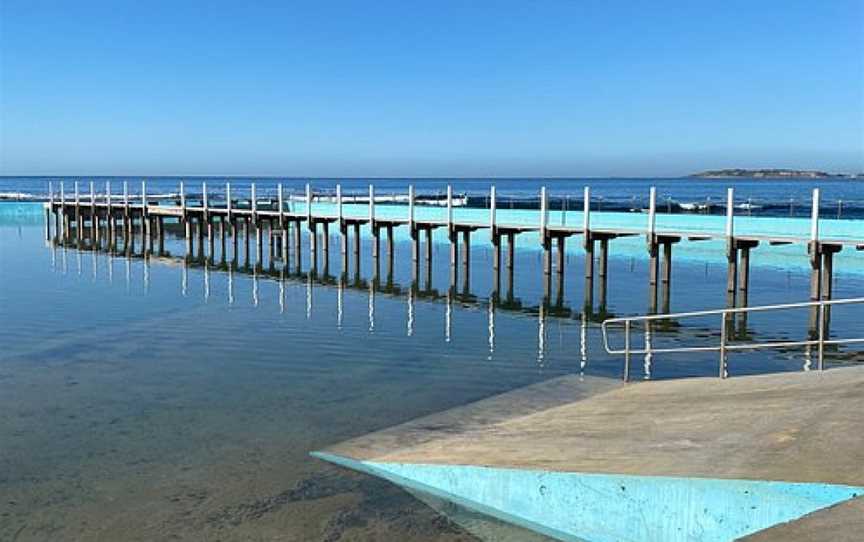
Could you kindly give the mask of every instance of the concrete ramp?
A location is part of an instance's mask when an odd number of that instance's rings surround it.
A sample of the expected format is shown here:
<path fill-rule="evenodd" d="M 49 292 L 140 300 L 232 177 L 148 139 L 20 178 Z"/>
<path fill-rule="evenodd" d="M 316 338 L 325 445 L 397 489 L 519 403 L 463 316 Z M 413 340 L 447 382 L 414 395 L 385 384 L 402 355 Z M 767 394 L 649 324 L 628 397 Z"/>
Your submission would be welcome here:
<path fill-rule="evenodd" d="M 521 390 L 466 407 L 462 425 L 459 409 L 444 413 L 440 424 L 433 416 L 316 452 L 317 457 L 389 480 L 410 489 L 422 491 L 561 540 L 616 541 L 732 540 L 780 525 L 794 525 L 799 518 L 820 517 L 818 511 L 864 494 L 864 366 L 816 373 L 781 374 L 727 379 L 693 379 L 620 385 L 599 381 L 562 380 Z M 529 399 L 549 388 L 573 391 L 570 401 Z M 840 514 L 834 531 L 861 533 Z"/>

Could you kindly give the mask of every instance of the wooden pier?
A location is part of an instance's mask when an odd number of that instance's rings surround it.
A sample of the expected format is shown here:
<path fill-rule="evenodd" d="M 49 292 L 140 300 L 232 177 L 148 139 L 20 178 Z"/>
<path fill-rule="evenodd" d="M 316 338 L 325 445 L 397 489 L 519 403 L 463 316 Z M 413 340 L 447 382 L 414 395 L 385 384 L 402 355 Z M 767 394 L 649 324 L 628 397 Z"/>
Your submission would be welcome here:
<path fill-rule="evenodd" d="M 601 302 L 605 306 L 608 259 L 614 239 L 644 235 L 648 257 L 649 312 L 668 312 L 672 279 L 673 247 L 682 240 L 695 241 L 724 240 L 727 248 L 727 295 L 729 307 L 746 306 L 749 294 L 750 252 L 761 245 L 801 245 L 803 257 L 809 257 L 811 272 L 810 299 L 815 300 L 832 298 L 833 256 L 845 248 L 864 250 L 864 231 L 860 239 L 822 238 L 819 229 L 819 189 L 814 189 L 810 236 L 798 236 L 738 234 L 735 229 L 734 192 L 728 188 L 725 232 L 657 230 L 656 190 L 651 188 L 644 229 L 595 227 L 592 223 L 590 188 L 585 187 L 581 225 L 550 225 L 547 189 L 541 188 L 538 223 L 502 223 L 497 219 L 496 189 L 490 188 L 487 222 L 458 221 L 454 217 L 454 198 L 451 186 L 447 189 L 445 219 L 423 219 L 415 216 L 416 195 L 413 185 L 408 191 L 405 217 L 377 216 L 375 187 L 369 186 L 367 213 L 346 215 L 341 186 L 336 187 L 334 214 L 313 213 L 314 192 L 307 183 L 302 208 L 288 206 L 280 183 L 275 201 L 262 202 L 253 183 L 247 205 L 233 195 L 230 183 L 224 186 L 222 201 L 213 205 L 206 183 L 202 183 L 200 197 L 190 202 L 182 182 L 178 195 L 148 195 L 146 183 L 142 181 L 139 194 L 130 195 L 127 183 L 123 183 L 122 194 L 114 194 L 109 182 L 99 194 L 93 182 L 85 194 L 76 182 L 70 195 L 62 183 L 58 194 L 51 185 L 46 210 L 46 237 L 96 247 L 133 249 L 139 239 L 145 254 L 163 252 L 167 227 L 181 227 L 188 258 L 213 256 L 217 242 L 224 257 L 229 243 L 236 259 L 242 250 L 247 262 L 254 250 L 254 260 L 259 267 L 265 259 L 281 261 L 286 268 L 302 269 L 304 230 L 308 236 L 309 270 L 329 274 L 331 226 L 338 229 L 343 270 L 346 274 L 350 263 L 359 274 L 361 247 L 361 227 L 370 229 L 374 280 L 379 276 L 382 255 L 381 236 L 385 237 L 387 258 L 391 265 L 395 256 L 394 229 L 406 228 L 410 234 L 413 281 L 418 281 L 421 263 L 425 258 L 427 273 L 431 271 L 433 231 L 445 229 L 450 249 L 450 288 L 456 290 L 460 270 L 463 275 L 463 290 L 469 290 L 472 235 L 484 229 L 490 234 L 493 254 L 494 298 L 500 297 L 503 243 L 508 246 L 504 266 L 512 293 L 517 236 L 531 231 L 540 235 L 544 305 L 549 304 L 553 275 L 558 279 L 560 296 L 565 271 L 567 239 L 580 237 L 585 256 L 584 276 L 587 304 L 593 305 L 594 280 L 599 278 Z"/>

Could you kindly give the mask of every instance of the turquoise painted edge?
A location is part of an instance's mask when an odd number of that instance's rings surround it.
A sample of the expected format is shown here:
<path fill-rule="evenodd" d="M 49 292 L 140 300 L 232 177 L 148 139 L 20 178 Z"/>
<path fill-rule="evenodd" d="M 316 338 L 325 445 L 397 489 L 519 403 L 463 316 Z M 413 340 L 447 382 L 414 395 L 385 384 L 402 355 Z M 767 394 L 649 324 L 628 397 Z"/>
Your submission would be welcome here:
<path fill-rule="evenodd" d="M 379 469 L 373 464 L 325 452 L 314 451 L 309 454 L 317 458 L 346 468 L 388 480 L 398 485 L 417 490 L 454 503 L 468 509 L 473 510 L 529 530 L 566 542 L 585 542 L 585 540 L 565 532 L 559 531 L 496 508 L 487 506 L 472 500 L 466 499 L 435 487 Z"/>
<path fill-rule="evenodd" d="M 804 245 L 790 245 L 752 250 L 750 264 L 754 268 L 808 273 L 811 267 Z M 764 234 L 809 236 L 809 218 L 755 217 L 740 216 L 735 219 L 737 235 Z M 725 241 L 721 239 L 692 242 L 683 240 L 675 256 L 675 260 L 692 264 L 726 265 Z M 662 215 L 657 215 L 658 232 L 671 229 L 683 229 L 694 232 L 723 232 L 725 217 L 713 215 Z M 43 204 L 30 202 L 0 202 L 0 226 L 5 220 L 12 224 L 27 218 L 29 224 L 42 224 Z M 593 211 L 592 216 L 592 228 L 617 227 L 644 229 L 647 218 L 643 213 L 633 213 Z M 858 239 L 864 237 L 864 220 L 823 218 L 820 222 L 822 237 L 853 238 Z M 619 261 L 634 258 L 640 261 L 648 259 L 644 235 L 615 239 L 609 254 L 610 259 Z M 849 247 L 835 256 L 834 276 L 853 277 L 857 279 L 864 276 L 864 252 Z M 498 209 L 498 223 L 539 224 L 539 211 Z M 484 224 L 488 223 L 488 211 L 483 209 L 455 208 L 454 219 Z M 376 215 L 380 218 L 407 218 L 407 206 L 381 204 L 376 206 Z M 518 249 L 538 252 L 541 250 L 539 236 L 535 231 L 519 235 Z M 446 209 L 437 207 L 419 207 L 415 209 L 416 219 L 441 220 L 446 219 Z M 367 205 L 345 204 L 344 209 L 345 217 L 368 217 Z M 332 203 L 316 203 L 311 206 L 314 213 L 335 216 L 337 207 Z M 400 242 L 406 242 L 411 238 L 405 228 L 395 228 L 393 237 Z M 581 224 L 581 211 L 567 211 L 567 224 Z M 433 241 L 437 244 L 447 243 L 446 232 L 442 229 L 433 233 Z M 570 242 L 565 249 L 568 254 L 581 254 L 581 243 Z M 475 246 L 491 246 L 489 235 L 476 235 Z M 550 225 L 560 224 L 560 212 L 554 211 L 550 213 Z M 366 227 L 360 233 L 365 239 L 370 237 Z M 305 210 L 305 205 L 299 205 L 294 210 Z"/>
<path fill-rule="evenodd" d="M 324 452 L 313 452 L 313 456 L 349 468 L 387 479 L 397 484 L 423 491 L 511 523 L 563 540 L 594 540 L 601 541 L 624 540 L 692 540 L 694 535 L 700 540 L 731 540 L 784 522 L 793 521 L 806 514 L 864 494 L 864 487 L 829 484 L 774 481 L 603 474 L 481 467 L 473 465 L 439 465 L 388 463 L 360 461 Z M 607 499 L 617 508 L 634 506 L 627 502 L 641 497 L 646 502 L 635 505 L 641 515 L 655 513 L 651 521 L 644 520 L 641 536 L 633 534 L 640 530 L 640 524 L 626 527 L 627 522 L 622 518 L 622 526 L 606 527 L 604 514 L 580 525 L 577 533 L 542 524 L 498 507 L 477 502 L 477 498 L 466 498 L 420 480 L 404 476 L 399 472 L 406 470 L 417 478 L 433 472 L 432 480 L 449 478 L 451 483 L 470 479 L 479 473 L 483 476 L 498 475 L 497 479 L 490 476 L 492 497 L 498 496 L 495 490 L 507 491 L 510 476 L 536 476 L 538 480 L 551 477 L 549 488 L 555 488 L 556 481 L 573 479 L 581 489 L 596 492 L 603 488 L 620 483 L 635 491 L 624 498 L 608 493 L 598 495 L 597 500 Z M 676 508 L 674 502 L 664 504 L 663 497 L 675 497 L 682 490 L 727 499 L 725 510 L 721 505 L 705 516 L 695 515 L 704 521 L 692 521 L 693 510 Z M 663 523 L 669 530 L 669 515 L 680 509 L 677 531 L 663 531 Z M 747 512 L 740 518 L 734 517 L 734 511 L 752 503 L 758 504 L 759 512 Z M 508 506 L 527 505 L 515 498 Z M 537 515 L 529 501 L 526 513 Z M 682 532 L 680 525 L 691 530 Z M 559 518 L 550 516 L 550 523 Z M 651 500 L 646 499 L 646 487 Z M 494 482 L 502 482 L 497 489 Z M 656 538 L 659 529 L 662 538 Z"/>

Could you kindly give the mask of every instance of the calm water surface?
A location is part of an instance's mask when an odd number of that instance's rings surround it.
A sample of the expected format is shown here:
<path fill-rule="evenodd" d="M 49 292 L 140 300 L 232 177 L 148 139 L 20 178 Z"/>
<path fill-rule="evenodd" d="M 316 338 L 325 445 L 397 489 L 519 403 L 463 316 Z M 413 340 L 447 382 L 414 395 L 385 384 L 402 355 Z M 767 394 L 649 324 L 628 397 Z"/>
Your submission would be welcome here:
<path fill-rule="evenodd" d="M 385 265 L 373 281 L 369 246 L 364 243 L 362 264 L 342 278 L 336 237 L 331 242 L 330 276 L 308 273 L 308 256 L 299 270 L 265 262 L 265 268 L 220 266 L 219 261 L 183 263 L 183 242 L 169 239 L 166 257 L 128 257 L 62 247 L 46 242 L 40 209 L 0 212 L 0 353 L 0 540 L 475 540 L 479 537 L 396 487 L 313 460 L 307 453 L 362 434 L 558 376 L 582 373 L 618 378 L 622 360 L 603 354 L 597 323 L 604 316 L 646 313 L 648 294 L 644 257 L 612 257 L 606 303 L 585 308 L 581 256 L 568 256 L 568 274 L 545 308 L 536 251 L 519 251 L 512 290 L 506 286 L 499 303 L 491 303 L 491 251 L 480 243 L 473 251 L 470 281 L 450 290 L 447 245 L 436 245 L 434 264 L 412 291 L 409 246 L 398 243 L 392 271 Z M 725 266 L 687 262 L 674 267 L 670 309 L 678 311 L 720 307 L 725 303 Z M 803 272 L 753 269 L 750 304 L 802 301 L 808 296 L 808 276 Z M 711 355 L 638 359 L 632 372 L 637 379 L 716 374 L 717 359 Z M 809 353 L 797 351 L 734 355 L 729 368 L 733 375 L 775 370 L 802 370 L 813 366 Z M 772 339 L 805 337 L 807 313 L 751 317 L 742 336 Z M 655 332 L 657 343 L 683 344 L 716 340 L 717 324 L 706 320 Z M 861 315 L 851 310 L 833 314 L 831 332 L 838 336 L 862 335 Z M 837 278 L 836 297 L 864 294 L 861 276 L 848 275 Z M 829 352 L 830 365 L 862 362 L 860 351 Z M 514 529 L 509 532 L 516 541 L 525 535 Z"/>

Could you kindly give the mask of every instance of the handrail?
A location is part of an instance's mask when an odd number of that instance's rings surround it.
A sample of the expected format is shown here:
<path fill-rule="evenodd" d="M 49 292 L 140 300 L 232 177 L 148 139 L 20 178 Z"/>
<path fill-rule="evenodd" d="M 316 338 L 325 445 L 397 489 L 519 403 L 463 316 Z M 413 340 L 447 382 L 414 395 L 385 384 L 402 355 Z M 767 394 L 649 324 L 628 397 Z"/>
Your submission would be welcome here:
<path fill-rule="evenodd" d="M 719 378 L 726 378 L 726 362 L 729 351 L 752 350 L 771 348 L 786 348 L 796 346 L 818 346 L 818 370 L 824 370 L 824 345 L 832 345 L 864 343 L 864 338 L 840 339 L 826 339 L 825 334 L 826 307 L 838 305 L 864 304 L 864 297 L 833 300 L 825 300 L 797 303 L 718 309 L 667 314 L 656 314 L 606 319 L 601 325 L 604 348 L 608 354 L 625 356 L 624 377 L 625 382 L 629 379 L 630 356 L 634 354 L 645 354 L 720 351 L 720 363 Z M 798 308 L 818 308 L 818 338 L 801 341 L 792 341 L 734 344 L 728 344 L 727 331 L 729 315 L 733 314 L 793 309 Z M 630 340 L 631 330 L 633 322 L 646 322 L 713 315 L 721 315 L 720 345 L 713 346 L 653 348 L 648 341 L 643 349 L 632 349 Z M 612 349 L 609 344 L 609 325 L 624 324 L 624 349 Z"/>

